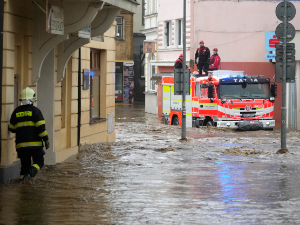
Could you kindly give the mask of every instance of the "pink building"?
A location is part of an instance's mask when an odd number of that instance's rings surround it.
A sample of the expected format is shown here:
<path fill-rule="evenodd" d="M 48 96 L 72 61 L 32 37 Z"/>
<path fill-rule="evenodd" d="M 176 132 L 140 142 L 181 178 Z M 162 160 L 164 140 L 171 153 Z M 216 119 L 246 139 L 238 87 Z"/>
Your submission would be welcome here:
<path fill-rule="evenodd" d="M 218 48 L 218 52 L 221 59 L 221 70 L 236 70 L 243 71 L 247 75 L 264 75 L 272 80 L 275 74 L 275 64 L 264 56 L 270 53 L 265 47 L 265 38 L 267 32 L 275 32 L 276 26 L 282 22 L 277 19 L 275 12 L 276 7 L 282 1 L 253 1 L 241 0 L 243 1 L 230 0 L 216 1 L 212 0 L 208 1 L 200 0 L 195 1 L 187 0 L 186 27 L 187 64 L 194 64 L 195 53 L 199 45 L 199 41 L 203 40 L 205 45 L 212 51 L 213 48 Z M 157 61 L 154 63 L 157 67 L 157 72 L 173 72 L 174 62 L 183 50 L 182 40 L 183 20 L 183 0 L 165 0 L 159 1 L 158 10 L 158 37 L 157 41 L 158 49 Z M 288 101 L 288 126 L 296 129 L 300 129 L 300 99 L 296 97 L 299 95 L 300 85 L 300 14 L 299 12 L 291 22 L 294 26 L 296 30 L 296 36 L 293 41 L 296 45 L 296 78 L 298 78 L 294 84 L 288 84 L 288 98 L 293 101 Z M 280 82 L 278 85 L 278 95 L 275 105 L 275 118 L 277 126 L 280 126 L 280 114 L 282 102 L 281 95 L 282 91 Z M 295 6 L 297 11 L 300 12 L 300 1 L 291 1 Z"/>

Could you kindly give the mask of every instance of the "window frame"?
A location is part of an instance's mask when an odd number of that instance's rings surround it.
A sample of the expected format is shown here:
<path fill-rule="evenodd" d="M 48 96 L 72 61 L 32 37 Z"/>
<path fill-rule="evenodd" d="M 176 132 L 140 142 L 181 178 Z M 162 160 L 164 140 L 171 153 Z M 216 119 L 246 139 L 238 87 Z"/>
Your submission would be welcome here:
<path fill-rule="evenodd" d="M 124 40 L 124 17 L 120 16 L 117 16 L 115 19 L 115 20 L 117 23 L 115 33 L 116 33 L 115 38 L 119 40 Z M 122 32 L 120 36 L 117 36 L 118 32 L 118 28 L 121 27 L 121 32 Z M 121 23 L 118 23 L 117 19 L 121 19 Z"/>
<path fill-rule="evenodd" d="M 99 123 L 97 122 L 102 122 L 103 118 L 100 117 L 101 103 L 101 92 L 100 88 L 101 83 L 100 74 L 101 69 L 100 60 L 101 51 L 97 49 L 91 49 L 90 52 L 90 96 L 89 101 L 90 107 L 89 118 L 90 124 Z M 99 78 L 98 84 L 99 88 L 98 95 L 99 103 L 98 112 L 99 116 L 95 117 L 93 117 L 93 99 L 93 85 L 95 81 L 92 78 L 96 76 L 100 77 Z"/>
<path fill-rule="evenodd" d="M 171 47 L 172 43 L 171 36 L 172 38 L 172 22 L 170 21 L 165 21 L 164 26 L 164 44 L 166 48 L 167 48 Z"/>

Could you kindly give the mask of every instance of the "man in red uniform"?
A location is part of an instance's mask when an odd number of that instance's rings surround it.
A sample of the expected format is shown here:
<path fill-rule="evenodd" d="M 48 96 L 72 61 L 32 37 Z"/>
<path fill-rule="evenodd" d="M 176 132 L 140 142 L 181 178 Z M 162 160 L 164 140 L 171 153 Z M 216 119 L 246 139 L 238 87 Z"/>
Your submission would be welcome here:
<path fill-rule="evenodd" d="M 183 54 L 182 52 L 179 56 L 179 58 L 175 61 L 174 68 L 182 68 L 183 60 Z"/>
<path fill-rule="evenodd" d="M 174 68 L 182 68 L 183 64 L 183 54 L 182 52 L 179 56 L 179 58 L 175 61 L 174 66 Z M 190 69 L 189 68 L 186 64 L 186 69 Z"/>
<path fill-rule="evenodd" d="M 208 74 L 208 78 L 206 79 L 201 80 L 200 83 L 200 84 L 213 85 L 218 86 L 219 82 L 219 80 L 215 79 L 217 78 L 212 77 L 212 73 L 210 71 Z"/>
<path fill-rule="evenodd" d="M 210 59 L 210 62 L 209 71 L 218 70 L 220 65 L 220 58 L 218 54 L 218 49 L 216 48 L 213 49 L 213 54 Z"/>
<path fill-rule="evenodd" d="M 199 44 L 200 44 L 200 48 L 198 48 L 195 54 L 195 61 L 197 65 L 199 72 L 200 77 L 202 74 L 202 67 L 207 76 L 208 74 L 208 70 L 209 68 L 208 61 L 210 58 L 210 52 L 209 48 L 205 47 L 204 45 L 204 41 L 200 41 Z"/>

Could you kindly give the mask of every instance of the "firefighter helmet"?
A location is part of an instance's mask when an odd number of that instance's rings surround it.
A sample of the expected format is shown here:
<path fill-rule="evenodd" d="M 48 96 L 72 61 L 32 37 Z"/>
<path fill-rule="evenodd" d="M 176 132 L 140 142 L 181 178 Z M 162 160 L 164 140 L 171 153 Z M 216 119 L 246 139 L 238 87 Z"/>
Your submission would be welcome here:
<path fill-rule="evenodd" d="M 204 44 L 204 41 L 202 40 L 198 43 L 201 44 L 201 43 Z"/>
<path fill-rule="evenodd" d="M 179 57 L 183 57 L 183 53 L 182 52 L 179 56 Z"/>
<path fill-rule="evenodd" d="M 28 87 L 24 89 L 23 89 L 21 93 L 21 99 L 19 100 L 30 100 L 31 102 L 35 102 L 37 100 L 36 97 L 34 90 Z"/>
<path fill-rule="evenodd" d="M 218 51 L 218 49 L 216 48 L 214 48 L 213 51 Z"/>

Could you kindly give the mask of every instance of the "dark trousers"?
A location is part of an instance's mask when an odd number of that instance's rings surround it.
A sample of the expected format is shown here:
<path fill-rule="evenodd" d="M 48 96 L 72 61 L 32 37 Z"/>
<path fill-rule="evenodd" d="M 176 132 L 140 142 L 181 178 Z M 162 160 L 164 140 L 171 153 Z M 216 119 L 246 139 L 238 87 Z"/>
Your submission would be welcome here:
<path fill-rule="evenodd" d="M 219 69 L 216 68 L 213 68 L 209 69 L 209 71 L 215 71 Z"/>
<path fill-rule="evenodd" d="M 44 158 L 45 152 L 42 147 L 41 149 L 23 149 L 17 150 L 18 154 L 18 158 L 20 158 L 21 164 L 21 168 L 20 175 L 23 175 L 30 174 L 32 178 L 33 177 L 36 175 L 40 168 L 41 169 L 43 167 L 44 163 Z M 31 165 L 31 164 L 31 159 L 32 157 L 33 165 Z M 38 167 L 39 169 L 36 168 Z"/>
<path fill-rule="evenodd" d="M 206 75 L 208 75 L 208 71 L 209 67 L 208 63 L 203 63 L 199 62 L 197 65 L 199 72 L 200 75 L 202 75 L 202 68 L 203 70 L 204 71 Z"/>

